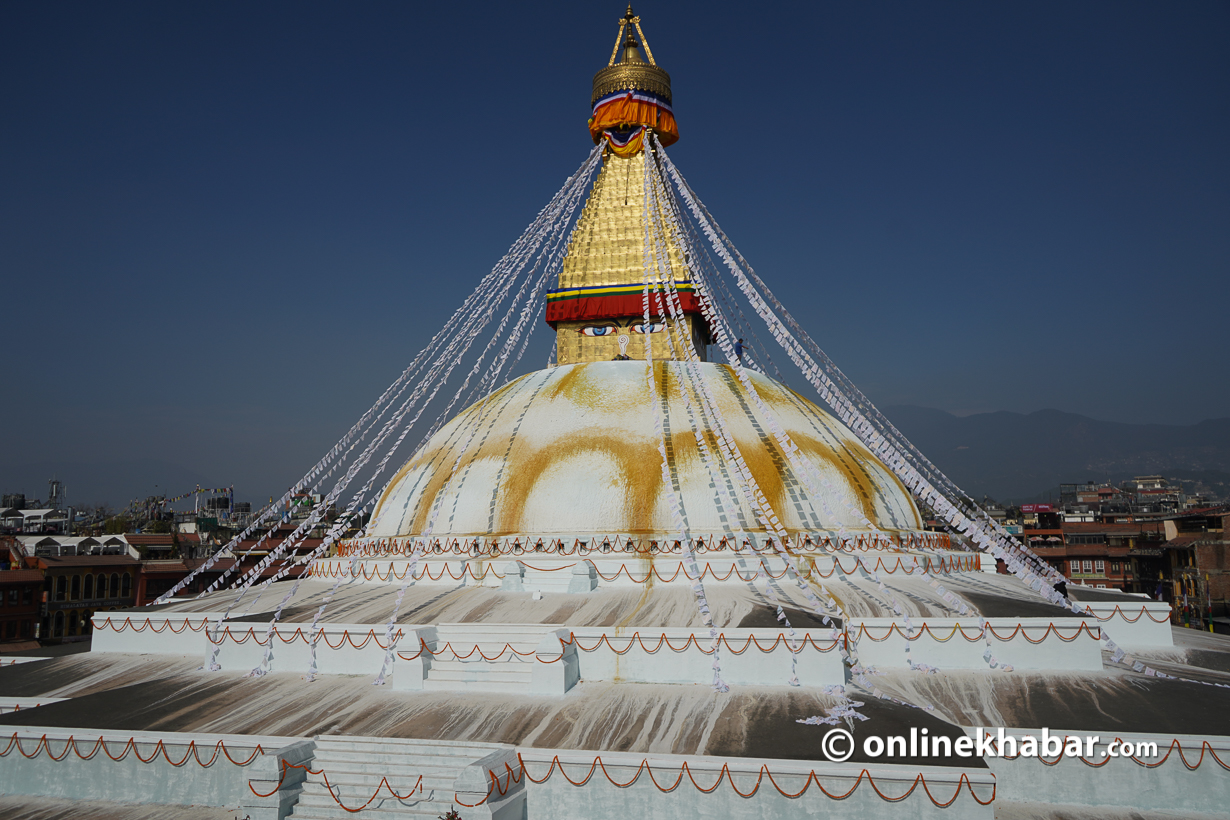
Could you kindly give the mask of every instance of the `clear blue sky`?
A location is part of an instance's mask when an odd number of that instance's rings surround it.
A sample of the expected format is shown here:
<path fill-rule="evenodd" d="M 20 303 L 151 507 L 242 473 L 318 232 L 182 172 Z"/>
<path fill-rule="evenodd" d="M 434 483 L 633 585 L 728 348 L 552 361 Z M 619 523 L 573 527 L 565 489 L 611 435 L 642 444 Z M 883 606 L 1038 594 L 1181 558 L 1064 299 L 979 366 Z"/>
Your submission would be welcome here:
<path fill-rule="evenodd" d="M 59 470 L 75 501 L 125 501 L 135 480 L 174 494 L 186 480 L 232 484 L 251 499 L 285 489 L 372 402 L 585 156 L 590 77 L 609 57 L 620 2 L 522 4 L 7 2 L 0 9 L 0 270 L 6 358 L 0 488 L 45 496 L 45 471 Z M 657 60 L 671 73 L 681 140 L 670 152 L 737 244 L 841 367 L 880 405 L 919 404 L 957 412 L 1057 408 L 1107 420 L 1185 424 L 1230 413 L 1227 317 L 1230 283 L 1230 3 L 723 3 L 637 4 Z M 106 496 L 95 489 L 109 469 L 121 488 Z"/>

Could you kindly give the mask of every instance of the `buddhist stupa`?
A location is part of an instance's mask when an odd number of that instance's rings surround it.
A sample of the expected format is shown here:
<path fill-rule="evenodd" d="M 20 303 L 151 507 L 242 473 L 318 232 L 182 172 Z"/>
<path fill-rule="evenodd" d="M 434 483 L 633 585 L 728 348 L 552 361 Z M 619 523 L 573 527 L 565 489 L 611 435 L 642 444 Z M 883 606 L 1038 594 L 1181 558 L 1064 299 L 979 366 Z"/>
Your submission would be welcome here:
<path fill-rule="evenodd" d="M 713 447 L 719 471 L 739 509 L 737 521 L 726 521 L 709 470 L 703 462 L 687 407 L 702 403 L 680 360 L 694 357 L 760 487 L 792 537 L 820 542 L 836 538 L 839 531 L 868 536 L 863 517 L 896 541 L 938 541 L 924 532 L 918 509 L 901 481 L 828 412 L 761 372 L 751 376 L 760 397 L 805 458 L 826 478 L 836 499 L 812 498 L 730 365 L 707 362 L 712 330 L 705 319 L 702 300 L 669 219 L 650 213 L 648 221 L 665 226 L 664 265 L 678 295 L 681 317 L 643 314 L 647 278 L 647 206 L 646 184 L 646 163 L 655 163 L 650 135 L 663 147 L 678 140 L 669 73 L 658 66 L 629 8 L 608 64 L 594 75 L 589 130 L 595 142 L 604 144 L 602 164 L 569 243 L 555 287 L 547 295 L 546 322 L 554 329 L 557 366 L 524 376 L 456 416 L 398 471 L 378 505 L 368 535 L 378 538 L 427 537 L 447 541 L 515 541 L 527 545 L 564 541 L 654 541 L 679 538 L 671 520 L 663 475 L 657 468 L 659 435 L 648 407 L 660 405 L 672 480 L 690 534 L 709 543 L 735 528 L 762 545 L 768 534 L 735 486 L 741 479 Z M 649 395 L 646 357 L 653 358 L 657 395 Z"/>
<path fill-rule="evenodd" d="M 52 658 L 0 658 L 0 816 L 306 819 L 415 817 L 472 820 L 790 818 L 977 820 L 1074 817 L 1205 818 L 1224 815 L 1230 777 L 1230 640 L 1172 627 L 1167 603 L 1073 584 L 1062 590 L 1045 564 L 991 522 L 846 379 L 738 253 L 665 152 L 678 137 L 670 84 L 629 7 L 607 64 L 594 76 L 589 157 L 398 379 L 289 492 L 321 496 L 287 538 L 278 504 L 257 515 L 247 564 L 233 559 L 239 536 L 150 606 L 94 614 L 91 652 Z M 500 385 L 543 322 L 556 336 L 549 366 Z M 787 387 L 754 332 L 767 330 L 828 410 Z M 447 409 L 426 420 L 409 459 L 398 449 L 454 372 Z M 916 500 L 948 530 L 926 532 Z M 306 533 L 328 527 L 319 544 L 301 549 Z"/>

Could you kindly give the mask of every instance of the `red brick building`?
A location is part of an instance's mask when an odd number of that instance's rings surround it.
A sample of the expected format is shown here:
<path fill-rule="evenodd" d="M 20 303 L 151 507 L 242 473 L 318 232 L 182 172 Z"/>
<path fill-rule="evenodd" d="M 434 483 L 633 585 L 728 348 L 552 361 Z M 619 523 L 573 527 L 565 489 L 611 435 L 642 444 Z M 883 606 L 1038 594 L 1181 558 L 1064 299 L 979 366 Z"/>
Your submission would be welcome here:
<path fill-rule="evenodd" d="M 34 648 L 39 629 L 40 612 L 43 601 L 43 574 L 37 570 L 16 569 L 0 571 L 0 653 L 27 648 Z"/>
<path fill-rule="evenodd" d="M 43 590 L 45 594 L 45 608 L 42 614 L 40 636 L 42 641 L 82 640 L 89 637 L 93 613 L 132 607 L 136 605 L 136 590 L 141 568 L 140 562 L 127 555 L 82 555 L 84 556 L 38 557 L 31 559 L 42 576 Z"/>
<path fill-rule="evenodd" d="M 275 536 L 262 542 L 252 538 L 242 541 L 233 549 L 237 558 L 222 558 L 204 571 L 198 573 L 178 594 L 191 595 L 201 593 L 226 573 L 225 586 L 232 584 L 268 555 L 271 547 L 275 548 L 293 532 L 293 526 L 286 525 L 280 528 Z M 206 563 L 204 558 L 179 558 L 173 559 L 143 561 L 137 594 L 137 606 L 144 605 L 152 602 Z M 306 556 L 318 548 L 322 542 L 322 538 L 305 538 L 291 549 L 289 556 L 283 556 L 262 570 L 260 580 L 268 579 L 282 570 L 288 557 L 292 565 L 284 578 L 295 579 L 306 567 Z M 237 559 L 240 566 L 234 569 Z M 304 563 L 294 563 L 304 558 Z"/>
<path fill-rule="evenodd" d="M 200 536 L 195 533 L 164 533 L 134 534 L 125 534 L 126 542 L 139 551 L 143 559 L 174 559 L 194 556 L 198 553 L 200 545 Z"/>
<path fill-rule="evenodd" d="M 1137 552 L 1150 547 L 1160 547 L 1165 538 L 1164 524 L 1158 520 L 1127 523 L 1084 523 L 1049 521 L 1050 527 L 1025 527 L 1024 533 L 1028 546 L 1072 582 L 1103 588 L 1132 592 L 1152 592 L 1141 587 L 1148 582 L 1137 567 Z"/>
<path fill-rule="evenodd" d="M 1227 555 L 1228 543 L 1226 529 L 1230 516 L 1224 508 L 1193 511 L 1165 522 L 1170 538 L 1161 545 L 1162 579 L 1159 585 L 1164 598 L 1172 604 L 1178 622 L 1204 629 L 1213 624 L 1215 631 L 1230 633 L 1230 562 Z"/>

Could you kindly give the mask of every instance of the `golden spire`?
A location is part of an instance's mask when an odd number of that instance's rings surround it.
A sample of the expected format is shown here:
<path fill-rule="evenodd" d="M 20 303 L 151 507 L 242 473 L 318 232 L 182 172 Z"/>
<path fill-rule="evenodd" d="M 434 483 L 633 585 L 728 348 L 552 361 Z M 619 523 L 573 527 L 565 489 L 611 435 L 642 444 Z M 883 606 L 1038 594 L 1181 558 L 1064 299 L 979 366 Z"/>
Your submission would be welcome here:
<path fill-rule="evenodd" d="M 698 313 L 697 295 L 684 262 L 684 253 L 667 217 L 659 212 L 652 215 L 652 220 L 666 236 L 664 267 L 680 296 L 686 330 L 664 314 L 659 297 L 651 295 L 650 309 L 654 319 L 646 329 L 643 312 L 645 279 L 657 282 L 659 272 L 646 273 L 645 163 L 654 161 L 651 148 L 625 158 L 608 151 L 580 216 L 561 267 L 557 288 L 548 295 L 547 319 L 556 328 L 556 359 L 559 364 L 612 360 L 617 358 L 644 359 L 644 332 L 650 330 L 654 360 L 682 359 L 684 345 L 692 346 L 703 361 L 706 357 L 707 328 Z"/>
<path fill-rule="evenodd" d="M 671 98 L 670 75 L 657 65 L 640 24 L 640 18 L 634 14 L 630 4 L 625 15 L 619 22 L 619 28 L 608 66 L 598 71 L 594 78 L 591 103 L 608 94 L 622 90 L 643 90 L 662 96 L 669 103 Z M 641 57 L 640 50 L 642 45 L 648 62 Z"/>
<path fill-rule="evenodd" d="M 628 30 L 626 40 L 624 44 L 624 53 L 621 60 L 621 64 L 642 63 L 646 61 L 641 57 L 635 35 L 632 30 Z"/>
<path fill-rule="evenodd" d="M 560 272 L 557 288 L 548 294 L 547 320 L 557 331 L 557 361 L 562 364 L 620 359 L 644 359 L 645 333 L 651 334 L 653 359 L 683 358 L 684 346 L 692 346 L 703 360 L 709 331 L 700 315 L 700 304 L 670 219 L 660 211 L 647 215 L 646 174 L 654 178 L 658 171 L 645 165 L 655 162 L 649 132 L 663 145 L 670 145 L 679 137 L 670 104 L 670 77 L 656 62 L 630 5 L 620 24 L 610 62 L 594 78 L 594 114 L 589 124 L 594 141 L 608 140 L 602 166 L 577 223 Z M 651 296 L 651 322 L 644 322 L 644 282 L 658 282 L 658 262 L 678 293 L 681 321 L 674 321 L 659 296 Z M 647 223 L 656 227 L 648 233 L 662 237 L 665 247 L 647 249 Z M 646 273 L 646 259 L 652 260 L 653 273 Z M 665 258 L 652 259 L 659 250 Z"/>

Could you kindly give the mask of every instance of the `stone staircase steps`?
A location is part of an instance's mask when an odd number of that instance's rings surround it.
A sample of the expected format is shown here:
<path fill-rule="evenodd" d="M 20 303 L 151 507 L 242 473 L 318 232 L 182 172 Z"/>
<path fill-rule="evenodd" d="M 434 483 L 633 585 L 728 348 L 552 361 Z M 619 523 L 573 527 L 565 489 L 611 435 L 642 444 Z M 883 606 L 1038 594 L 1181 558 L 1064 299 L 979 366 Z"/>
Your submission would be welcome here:
<path fill-rule="evenodd" d="M 545 685 L 535 679 L 553 680 L 546 670 L 538 668 L 544 665 L 535 654 L 542 651 L 547 658 L 558 658 L 561 651 L 568 652 L 572 649 L 560 644 L 557 635 L 561 627 L 539 624 L 486 624 L 445 623 L 437 625 L 436 653 L 422 685 L 424 690 L 445 691 L 535 691 Z M 541 693 L 563 693 L 570 685 L 561 677 Z"/>
<path fill-rule="evenodd" d="M 515 680 L 531 674 L 535 661 L 532 656 L 526 659 L 498 661 L 494 662 L 480 661 L 444 661 L 433 664 L 430 677 L 457 676 L 480 676 L 486 678 L 503 677 L 510 680 Z"/>
<path fill-rule="evenodd" d="M 546 593 L 569 593 L 572 580 L 572 574 L 570 570 L 566 569 L 554 571 L 532 569 L 527 567 L 524 573 L 522 582 L 525 588 Z"/>
<path fill-rule="evenodd" d="M 327 771 L 330 783 L 335 785 L 341 782 L 353 784 L 364 784 L 370 787 L 369 794 L 379 785 L 382 779 L 387 779 L 390 785 L 400 793 L 405 793 L 422 778 L 422 788 L 427 791 L 451 788 L 456 776 L 457 767 L 431 769 L 410 765 L 381 767 L 379 775 L 373 770 L 361 770 L 337 768 L 330 767 Z"/>
<path fill-rule="evenodd" d="M 437 642 L 440 647 L 446 642 L 450 642 L 453 649 L 463 654 L 476 644 L 494 648 L 502 647 L 507 643 L 522 651 L 531 651 L 546 634 L 560 628 L 549 625 L 499 625 L 494 627 L 490 624 L 445 623 L 437 626 Z M 494 652 L 488 652 L 489 657 Z"/>
<path fill-rule="evenodd" d="M 532 683 L 514 684 L 504 681 L 481 680 L 473 681 L 454 681 L 442 680 L 433 681 L 429 680 L 424 682 L 424 691 L 455 691 L 501 693 L 507 694 L 513 689 L 529 689 Z"/>
<path fill-rule="evenodd" d="M 459 765 L 463 765 L 473 759 L 475 755 L 430 757 L 425 755 L 408 763 L 405 755 L 383 754 L 356 752 L 331 752 L 329 756 L 331 763 L 343 771 L 366 772 L 371 765 L 380 764 L 382 773 L 389 772 L 403 774 L 408 771 L 413 771 L 415 775 L 451 771 Z"/>
<path fill-rule="evenodd" d="M 460 758 L 480 757 L 503 747 L 499 744 L 489 743 L 470 743 L 441 740 L 397 738 L 384 738 L 374 739 L 345 736 L 318 736 L 314 740 L 318 754 L 325 753 L 334 754 L 382 752 L 400 757 L 405 754 L 427 757 L 435 756 L 443 758 L 454 757 Z"/>
<path fill-rule="evenodd" d="M 540 566 L 533 566 L 529 563 L 509 562 L 503 566 L 504 578 L 500 587 L 507 591 L 558 594 L 589 593 L 598 586 L 598 577 L 593 563 L 589 561 L 569 561 L 562 563 L 543 557 L 535 561 Z M 547 566 L 556 563 L 555 567 Z"/>
<path fill-rule="evenodd" d="M 365 816 L 376 817 L 421 817 L 438 818 L 454 807 L 452 788 L 436 790 L 425 789 L 401 802 L 382 787 L 380 795 L 365 808 L 357 812 L 347 811 L 329 794 L 323 783 L 310 782 L 303 790 L 290 818 L 300 820 L 323 820 L 330 818 Z M 356 809 L 368 801 L 375 787 L 335 782 L 331 775 L 330 783 L 343 804 L 351 809 Z"/>
<path fill-rule="evenodd" d="M 448 652 L 438 654 L 432 663 L 433 668 L 447 664 L 454 664 L 466 666 L 480 664 L 492 665 L 507 664 L 531 664 L 535 659 L 534 650 L 537 644 L 531 645 L 528 650 L 518 646 L 513 647 L 517 652 L 508 651 L 503 645 L 485 645 L 479 644 L 476 651 L 464 658 L 459 658 Z M 461 655 L 466 655 L 473 646 L 463 651 Z"/>
<path fill-rule="evenodd" d="M 310 766 L 324 774 L 308 775 L 289 820 L 331 820 L 335 818 L 436 818 L 453 808 L 459 774 L 472 764 L 496 752 L 508 752 L 509 748 L 498 744 L 473 744 L 426 740 L 323 736 L 315 739 L 315 756 Z M 360 812 L 347 811 L 364 805 L 375 793 L 377 797 Z M 414 793 L 402 800 L 390 793 L 388 786 L 400 794 Z M 516 814 L 520 808 L 509 806 Z"/>

